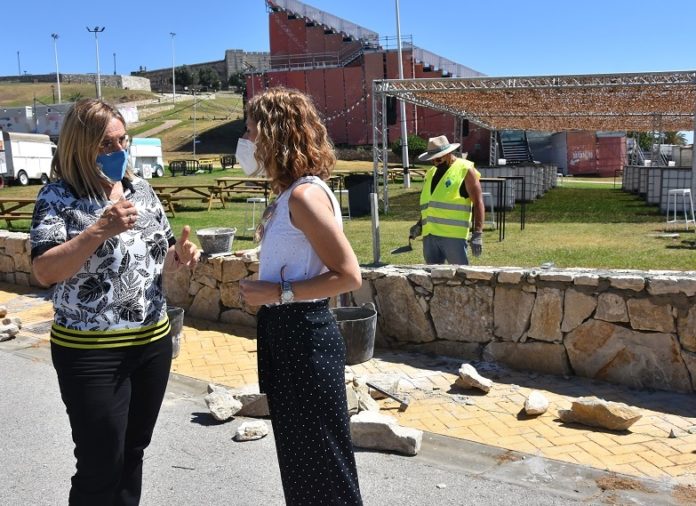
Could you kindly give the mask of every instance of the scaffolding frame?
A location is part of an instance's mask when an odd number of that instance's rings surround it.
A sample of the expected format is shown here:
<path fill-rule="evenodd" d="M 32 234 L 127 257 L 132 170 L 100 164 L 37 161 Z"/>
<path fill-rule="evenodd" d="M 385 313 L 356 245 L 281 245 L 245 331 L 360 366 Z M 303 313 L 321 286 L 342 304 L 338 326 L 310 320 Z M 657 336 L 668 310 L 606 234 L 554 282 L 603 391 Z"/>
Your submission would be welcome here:
<path fill-rule="evenodd" d="M 378 190 L 380 168 L 383 176 L 383 211 L 388 213 L 387 173 L 388 151 L 386 115 L 386 96 L 396 97 L 407 103 L 450 114 L 455 117 L 455 126 L 465 119 L 491 131 L 491 140 L 497 131 L 508 129 L 554 131 L 577 130 L 606 131 L 650 131 L 657 127 L 667 130 L 696 130 L 696 70 L 686 71 L 580 75 L 398 79 L 374 80 L 372 87 L 373 173 L 376 194 Z M 375 265 L 380 262 L 378 226 L 373 232 L 377 247 L 373 247 Z M 530 124 L 554 125 L 554 128 L 530 128 Z M 492 146 L 488 158 L 495 157 Z"/>

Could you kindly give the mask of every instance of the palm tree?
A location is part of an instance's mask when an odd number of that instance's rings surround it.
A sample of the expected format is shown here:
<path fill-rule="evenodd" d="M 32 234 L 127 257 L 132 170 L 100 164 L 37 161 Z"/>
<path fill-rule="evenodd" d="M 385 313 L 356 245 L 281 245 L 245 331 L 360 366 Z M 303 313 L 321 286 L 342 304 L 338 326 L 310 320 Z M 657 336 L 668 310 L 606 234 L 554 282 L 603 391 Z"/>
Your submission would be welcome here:
<path fill-rule="evenodd" d="M 673 132 L 665 132 L 664 137 L 664 144 L 680 145 L 681 146 L 686 145 L 686 137 L 684 132 L 677 132 L 671 131 Z"/>

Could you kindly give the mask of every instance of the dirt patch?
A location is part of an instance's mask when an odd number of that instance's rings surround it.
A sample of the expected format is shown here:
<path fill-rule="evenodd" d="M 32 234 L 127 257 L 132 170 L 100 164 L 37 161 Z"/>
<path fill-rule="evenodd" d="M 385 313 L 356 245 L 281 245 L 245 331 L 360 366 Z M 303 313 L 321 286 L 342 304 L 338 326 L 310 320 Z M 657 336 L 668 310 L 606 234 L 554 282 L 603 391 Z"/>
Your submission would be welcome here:
<path fill-rule="evenodd" d="M 608 476 L 599 478 L 595 480 L 598 487 L 603 491 L 622 490 L 630 490 L 651 493 L 655 493 L 642 483 L 636 480 L 626 477 L 621 477 L 613 474 Z"/>
<path fill-rule="evenodd" d="M 678 485 L 673 488 L 672 495 L 674 499 L 683 504 L 696 504 L 696 486 L 688 485 Z"/>
<path fill-rule="evenodd" d="M 510 451 L 506 451 L 506 452 L 500 455 L 496 456 L 496 460 L 498 464 L 502 464 L 510 462 L 515 462 L 521 460 L 521 456 L 517 455 Z"/>

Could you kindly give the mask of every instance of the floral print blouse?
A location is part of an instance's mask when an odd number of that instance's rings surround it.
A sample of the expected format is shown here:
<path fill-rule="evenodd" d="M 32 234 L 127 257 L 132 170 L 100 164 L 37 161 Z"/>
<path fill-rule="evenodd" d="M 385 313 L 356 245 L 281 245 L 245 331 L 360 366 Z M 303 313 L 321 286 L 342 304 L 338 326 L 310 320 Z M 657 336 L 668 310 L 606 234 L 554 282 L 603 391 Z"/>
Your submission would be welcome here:
<path fill-rule="evenodd" d="M 175 240 L 163 208 L 154 191 L 144 179 L 136 178 L 132 181 L 123 179 L 124 197 L 136 206 L 139 215 L 134 228 L 104 241 L 86 261 L 74 276 L 56 284 L 53 295 L 56 324 L 69 329 L 92 331 L 132 329 L 155 324 L 165 318 L 166 306 L 162 282 L 162 273 L 165 255 Z M 97 221 L 110 202 L 87 197 L 79 198 L 66 182 L 58 181 L 45 185 L 37 196 L 30 234 L 32 259 L 46 251 L 75 237 Z"/>

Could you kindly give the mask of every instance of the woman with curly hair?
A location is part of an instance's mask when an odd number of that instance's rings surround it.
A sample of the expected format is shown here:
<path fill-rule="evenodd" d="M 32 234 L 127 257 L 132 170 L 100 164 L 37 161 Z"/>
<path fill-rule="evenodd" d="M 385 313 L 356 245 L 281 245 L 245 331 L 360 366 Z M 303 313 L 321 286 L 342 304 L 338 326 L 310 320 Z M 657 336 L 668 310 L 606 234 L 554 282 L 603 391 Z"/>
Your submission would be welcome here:
<path fill-rule="evenodd" d="M 51 329 L 51 350 L 61 394 L 70 422 L 77 463 L 69 498 L 69 505 L 136 505 L 140 502 L 144 450 L 149 444 L 166 388 L 172 357 L 172 342 L 161 273 L 195 265 L 199 256 L 196 246 L 188 240 L 190 229 L 185 226 L 179 241 L 175 240 L 162 206 L 146 180 L 134 176 L 128 165 L 126 122 L 117 109 L 101 100 L 85 99 L 75 103 L 66 115 L 52 164 L 52 182 L 43 187 L 37 197 L 30 234 L 33 274 L 40 283 L 53 286 L 54 322 Z"/>
<path fill-rule="evenodd" d="M 326 129 L 309 97 L 295 90 L 273 88 L 253 98 L 248 104 L 245 137 L 255 156 L 239 158 L 244 163 L 259 166 L 243 167 L 248 174 L 264 168 L 277 197 L 264 213 L 258 232 L 260 243 L 258 280 L 242 280 L 241 295 L 249 305 L 262 306 L 258 313 L 258 366 L 261 391 L 267 393 L 285 499 L 289 505 L 362 505 L 350 433 L 344 378 L 345 344 L 328 305 L 328 298 L 360 288 L 362 280 L 357 258 L 342 230 L 341 210 L 335 197 L 326 184 L 336 160 Z"/>

